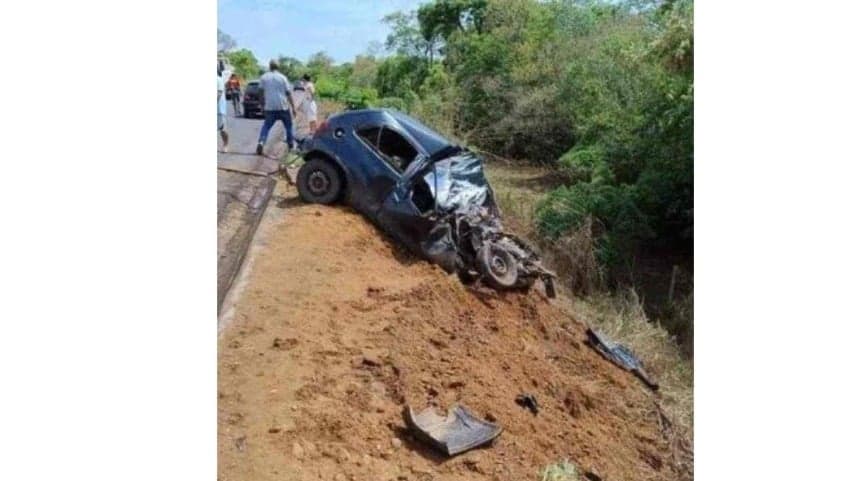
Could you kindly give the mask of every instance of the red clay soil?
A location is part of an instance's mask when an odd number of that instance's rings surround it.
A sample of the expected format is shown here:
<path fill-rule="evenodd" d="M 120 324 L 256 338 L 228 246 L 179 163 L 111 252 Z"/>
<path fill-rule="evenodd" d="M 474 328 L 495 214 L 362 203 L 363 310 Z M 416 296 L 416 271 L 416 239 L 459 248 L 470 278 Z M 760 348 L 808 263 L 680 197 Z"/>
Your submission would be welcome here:
<path fill-rule="evenodd" d="M 272 225 L 262 226 L 260 246 L 247 283 L 235 305 L 233 320 L 222 330 L 219 341 L 218 420 L 218 480 L 536 480 L 544 466 L 567 458 L 605 480 L 662 480 L 691 479 L 691 467 L 676 452 L 655 397 L 638 379 L 605 360 L 583 343 L 585 325 L 544 296 L 540 287 L 526 293 L 496 293 L 485 288 L 468 289 L 439 269 L 404 252 L 359 215 L 345 208 L 301 204 L 291 189 L 267 208 L 285 210 Z M 401 413 L 407 403 L 417 410 L 433 405 L 442 413 L 453 403 L 462 403 L 475 414 L 498 423 L 505 429 L 492 445 L 446 459 L 408 434 Z M 515 404 L 514 398 L 523 392 L 535 395 L 541 408 L 537 416 Z"/>

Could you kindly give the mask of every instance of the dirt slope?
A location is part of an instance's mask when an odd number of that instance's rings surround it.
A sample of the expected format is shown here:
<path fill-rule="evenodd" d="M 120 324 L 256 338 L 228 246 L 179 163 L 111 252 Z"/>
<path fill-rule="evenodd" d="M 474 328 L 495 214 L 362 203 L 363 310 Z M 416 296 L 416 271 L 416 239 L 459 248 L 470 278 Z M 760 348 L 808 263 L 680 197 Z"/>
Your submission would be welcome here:
<path fill-rule="evenodd" d="M 220 480 L 535 480 L 545 465 L 566 458 L 608 480 L 667 480 L 692 476 L 678 468 L 654 397 L 636 378 L 607 362 L 583 344 L 585 326 L 546 300 L 541 292 L 501 294 L 468 289 L 442 271 L 403 252 L 358 214 L 346 209 L 301 204 L 292 189 L 270 203 L 269 209 L 285 209 L 273 225 L 264 226 L 252 273 L 219 340 L 219 370 L 218 459 Z M 401 411 L 407 402 L 419 410 L 431 404 L 442 410 L 459 401 L 479 415 L 494 418 L 505 430 L 492 446 L 445 459 L 411 439 L 404 429 Z M 522 391 L 534 394 L 542 406 L 538 417 L 516 405 L 513 398 Z"/>

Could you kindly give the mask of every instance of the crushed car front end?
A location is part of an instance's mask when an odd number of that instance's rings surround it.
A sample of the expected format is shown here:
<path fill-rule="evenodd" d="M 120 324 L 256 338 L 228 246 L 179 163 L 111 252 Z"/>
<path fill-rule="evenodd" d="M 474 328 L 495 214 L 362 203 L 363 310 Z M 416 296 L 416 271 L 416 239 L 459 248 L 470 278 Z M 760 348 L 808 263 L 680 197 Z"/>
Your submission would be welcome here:
<path fill-rule="evenodd" d="M 484 174 L 482 158 L 472 152 L 459 147 L 433 159 L 426 159 L 413 175 L 421 177 L 430 189 L 435 201 L 436 222 L 428 235 L 421 241 L 421 252 L 430 260 L 442 266 L 449 272 L 456 272 L 464 283 L 480 278 L 496 289 L 528 288 L 538 279 L 543 280 L 548 297 L 555 297 L 554 284 L 555 274 L 544 267 L 538 254 L 528 243 L 516 236 L 505 231 L 500 220 L 500 212 L 495 200 L 495 195 Z"/>

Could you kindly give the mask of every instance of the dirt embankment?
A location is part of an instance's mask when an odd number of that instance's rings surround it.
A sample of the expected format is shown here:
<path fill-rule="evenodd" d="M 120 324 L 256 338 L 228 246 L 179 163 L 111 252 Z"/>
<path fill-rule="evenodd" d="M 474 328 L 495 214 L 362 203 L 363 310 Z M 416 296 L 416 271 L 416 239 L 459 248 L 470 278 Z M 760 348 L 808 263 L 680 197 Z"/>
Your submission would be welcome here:
<path fill-rule="evenodd" d="M 233 321 L 223 329 L 219 342 L 218 459 L 220 480 L 535 480 L 545 465 L 567 458 L 605 480 L 670 480 L 691 478 L 691 471 L 677 454 L 655 397 L 635 377 L 611 364 L 583 344 L 584 326 L 567 310 L 547 301 L 541 291 L 499 294 L 465 288 L 454 277 L 402 251 L 356 213 L 346 209 L 301 204 L 292 189 L 270 204 L 269 209 L 286 209 L 280 222 L 265 227 L 250 279 L 234 308 Z M 459 401 L 484 418 L 493 419 L 505 429 L 493 445 L 446 459 L 411 438 L 404 428 L 401 410 L 408 403 L 418 410 L 432 404 L 442 410 Z M 523 392 L 534 394 L 541 407 L 537 416 L 515 404 L 514 397 Z"/>

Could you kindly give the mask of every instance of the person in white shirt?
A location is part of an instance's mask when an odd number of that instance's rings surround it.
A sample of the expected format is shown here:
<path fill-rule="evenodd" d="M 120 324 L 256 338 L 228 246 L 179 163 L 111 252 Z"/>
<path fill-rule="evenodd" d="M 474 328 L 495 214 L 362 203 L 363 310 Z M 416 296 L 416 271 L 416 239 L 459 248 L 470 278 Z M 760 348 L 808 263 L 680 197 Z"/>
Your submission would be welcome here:
<path fill-rule="evenodd" d="M 306 89 L 302 82 L 294 88 L 292 96 L 295 108 L 295 136 L 298 146 L 302 146 L 304 142 L 310 138 L 316 129 L 317 119 L 317 106 L 311 94 Z"/>
<path fill-rule="evenodd" d="M 229 137 L 227 133 L 225 124 L 226 114 L 225 85 L 222 76 L 222 71 L 218 66 L 218 79 L 218 102 L 217 106 L 218 130 L 223 142 L 222 152 L 228 152 L 228 143 Z"/>
<path fill-rule="evenodd" d="M 302 85 L 306 91 L 310 94 L 310 96 L 313 101 L 316 94 L 315 87 L 309 74 L 304 74 L 301 81 Z"/>

